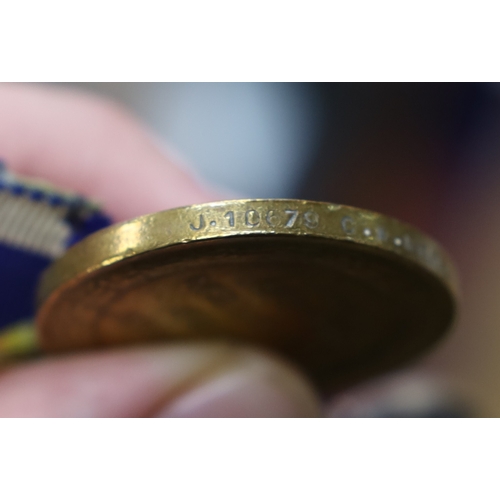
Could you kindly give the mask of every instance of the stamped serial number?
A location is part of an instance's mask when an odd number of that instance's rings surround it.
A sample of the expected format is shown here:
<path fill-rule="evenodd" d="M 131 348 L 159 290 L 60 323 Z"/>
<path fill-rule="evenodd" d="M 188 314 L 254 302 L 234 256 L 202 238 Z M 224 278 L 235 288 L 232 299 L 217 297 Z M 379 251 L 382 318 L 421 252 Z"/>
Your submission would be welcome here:
<path fill-rule="evenodd" d="M 255 228 L 265 226 L 272 228 L 299 228 L 303 226 L 310 229 L 318 228 L 319 222 L 319 215 L 313 211 L 302 212 L 298 210 L 289 209 L 281 210 L 272 210 L 262 213 L 254 209 L 250 209 L 244 212 L 227 211 L 223 216 L 224 221 L 209 220 L 204 214 L 200 214 L 198 220 L 194 223 L 190 223 L 189 228 L 194 231 L 200 231 L 208 226 L 226 228 L 233 228 L 237 222 L 249 228 Z"/>
<path fill-rule="evenodd" d="M 200 213 L 195 220 L 189 223 L 189 229 L 196 232 L 211 228 L 230 230 L 236 227 L 240 229 L 273 229 L 277 231 L 285 229 L 317 229 L 321 221 L 318 213 L 312 210 L 303 211 L 290 208 L 264 210 L 250 209 L 244 211 L 229 211 L 217 214 L 211 213 Z M 329 226 L 330 231 L 341 231 L 347 239 L 361 241 L 386 248 L 391 248 L 399 253 L 412 254 L 429 267 L 443 273 L 444 265 L 440 253 L 435 246 L 427 242 L 412 238 L 409 234 L 401 233 L 394 233 L 382 224 L 369 224 L 349 214 L 335 222 L 338 226 Z M 324 220 L 324 226 L 328 225 Z"/>

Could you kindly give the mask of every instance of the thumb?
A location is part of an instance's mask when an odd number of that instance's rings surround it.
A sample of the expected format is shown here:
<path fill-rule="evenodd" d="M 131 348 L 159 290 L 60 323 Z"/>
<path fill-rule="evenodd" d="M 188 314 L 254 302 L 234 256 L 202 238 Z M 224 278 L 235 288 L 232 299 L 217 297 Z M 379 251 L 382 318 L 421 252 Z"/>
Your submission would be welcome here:
<path fill-rule="evenodd" d="M 63 358 L 41 360 L 6 370 L 0 378 L 0 417 L 142 417 L 147 416 L 170 417 L 306 417 L 319 415 L 319 403 L 314 392 L 305 380 L 284 362 L 255 351 L 219 344 L 193 344 L 142 348 L 68 356 Z"/>

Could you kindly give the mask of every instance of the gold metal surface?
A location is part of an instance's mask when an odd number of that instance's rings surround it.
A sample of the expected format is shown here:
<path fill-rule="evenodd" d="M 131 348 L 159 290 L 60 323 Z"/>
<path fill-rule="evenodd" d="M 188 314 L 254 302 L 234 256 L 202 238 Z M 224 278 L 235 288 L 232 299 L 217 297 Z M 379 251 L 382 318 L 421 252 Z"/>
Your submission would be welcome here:
<path fill-rule="evenodd" d="M 427 348 L 448 329 L 454 317 L 457 288 L 455 272 L 449 259 L 439 245 L 415 229 L 394 219 L 372 212 L 334 204 L 293 200 L 240 200 L 190 206 L 144 216 L 97 232 L 73 247 L 44 274 L 39 290 L 39 310 L 37 318 L 41 347 L 47 351 L 65 351 L 162 340 L 224 340 L 258 346 L 277 352 L 297 364 L 322 388 L 337 388 L 405 362 Z"/>

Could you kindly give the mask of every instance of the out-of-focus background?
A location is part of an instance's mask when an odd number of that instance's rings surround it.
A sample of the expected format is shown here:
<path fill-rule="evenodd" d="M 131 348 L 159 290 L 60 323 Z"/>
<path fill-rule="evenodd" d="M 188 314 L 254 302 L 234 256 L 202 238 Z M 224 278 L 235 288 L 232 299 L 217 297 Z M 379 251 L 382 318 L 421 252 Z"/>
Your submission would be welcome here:
<path fill-rule="evenodd" d="M 109 97 L 122 103 L 149 125 L 161 139 L 172 146 L 206 179 L 238 197 L 297 197 L 342 203 L 380 211 L 416 225 L 438 239 L 454 257 L 462 277 L 463 299 L 457 328 L 433 351 L 405 370 L 363 385 L 336 397 L 330 404 L 330 415 L 363 416 L 500 416 L 500 86 L 487 84 L 301 84 L 217 83 L 127 84 L 102 83 L 70 85 Z"/>

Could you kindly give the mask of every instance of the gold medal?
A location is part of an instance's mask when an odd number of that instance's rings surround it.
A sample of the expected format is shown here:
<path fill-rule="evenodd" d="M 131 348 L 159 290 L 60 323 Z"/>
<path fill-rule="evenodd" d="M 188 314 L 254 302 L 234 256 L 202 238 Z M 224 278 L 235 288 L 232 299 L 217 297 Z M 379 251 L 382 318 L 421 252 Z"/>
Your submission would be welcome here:
<path fill-rule="evenodd" d="M 295 200 L 240 200 L 189 206 L 148 215 L 101 230 L 72 247 L 45 272 L 39 290 L 39 308 L 37 319 L 41 346 L 47 353 L 162 341 L 220 340 L 260 347 L 278 353 L 303 369 L 321 389 L 334 389 L 402 364 L 425 350 L 448 330 L 455 316 L 457 283 L 453 265 L 438 244 L 414 228 L 386 216 L 360 209 L 333 204 Z"/>

